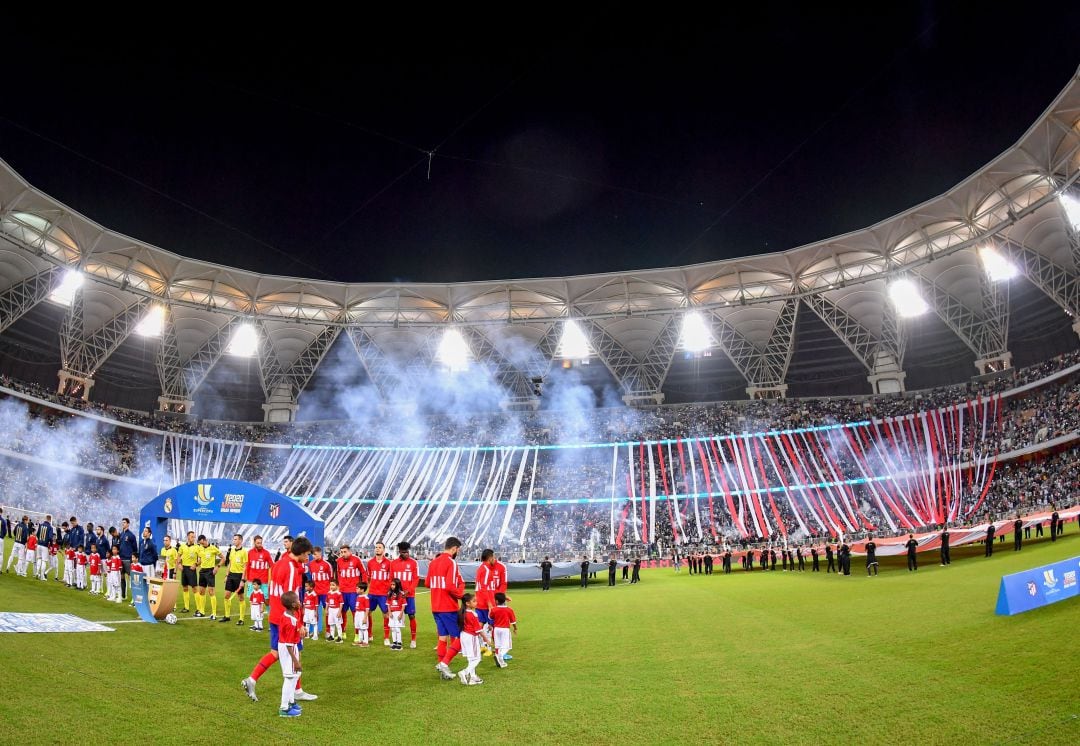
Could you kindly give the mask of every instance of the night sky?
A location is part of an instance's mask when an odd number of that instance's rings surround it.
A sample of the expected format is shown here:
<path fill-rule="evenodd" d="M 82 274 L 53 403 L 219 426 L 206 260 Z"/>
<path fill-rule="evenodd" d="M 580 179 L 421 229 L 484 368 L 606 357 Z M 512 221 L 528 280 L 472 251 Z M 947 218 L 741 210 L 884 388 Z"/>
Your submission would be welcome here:
<path fill-rule="evenodd" d="M 329 15 L 307 28 L 281 28 L 275 38 L 229 26 L 131 42 L 62 24 L 42 36 L 5 34 L 5 95 L 0 103 L 0 155 L 34 185 L 108 227 L 181 254 L 268 273 L 350 281 L 454 281 L 577 274 L 684 264 L 785 249 L 869 225 L 947 190 L 1014 143 L 1068 82 L 1080 62 L 1080 8 L 1033 12 L 1021 5 L 1004 16 L 979 6 L 927 3 L 841 16 L 765 2 L 735 11 L 718 4 L 634 17 L 621 5 L 525 6 L 478 16 L 378 18 L 359 28 L 338 27 Z"/>

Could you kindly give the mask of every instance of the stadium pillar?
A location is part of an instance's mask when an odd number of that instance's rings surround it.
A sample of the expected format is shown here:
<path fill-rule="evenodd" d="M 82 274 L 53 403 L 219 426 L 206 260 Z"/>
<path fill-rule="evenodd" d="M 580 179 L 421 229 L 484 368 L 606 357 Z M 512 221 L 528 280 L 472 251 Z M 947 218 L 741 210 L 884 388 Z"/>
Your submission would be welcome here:
<path fill-rule="evenodd" d="M 1012 357 L 1011 352 L 1006 352 L 976 360 L 974 364 L 978 370 L 980 375 L 985 375 L 989 373 L 997 373 L 1011 368 L 1011 361 Z"/>
<path fill-rule="evenodd" d="M 887 350 L 880 350 L 875 354 L 873 370 L 867 380 L 873 388 L 873 393 L 878 394 L 900 393 L 905 390 L 906 373 L 902 370 L 896 356 Z"/>
<path fill-rule="evenodd" d="M 82 398 L 85 401 L 89 401 L 89 393 L 95 382 L 93 378 L 76 372 L 65 369 L 61 369 L 58 373 L 59 383 L 57 391 L 59 394 Z"/>
<path fill-rule="evenodd" d="M 756 399 L 785 399 L 788 386 L 784 384 L 769 386 L 770 385 L 751 386 L 746 388 L 746 393 L 751 400 Z"/>
<path fill-rule="evenodd" d="M 264 413 L 264 422 L 291 422 L 295 421 L 298 405 L 293 397 L 291 384 L 278 384 L 271 392 L 262 406 Z"/>

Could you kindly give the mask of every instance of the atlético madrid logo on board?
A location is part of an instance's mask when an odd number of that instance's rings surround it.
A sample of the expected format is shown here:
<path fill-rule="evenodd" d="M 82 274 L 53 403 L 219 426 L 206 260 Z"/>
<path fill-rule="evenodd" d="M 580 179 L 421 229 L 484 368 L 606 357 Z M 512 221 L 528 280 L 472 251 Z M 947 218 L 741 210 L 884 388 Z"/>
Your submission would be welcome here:
<path fill-rule="evenodd" d="M 275 519 L 279 516 L 280 512 L 280 503 L 271 503 L 269 506 L 269 514 L 270 518 Z"/>

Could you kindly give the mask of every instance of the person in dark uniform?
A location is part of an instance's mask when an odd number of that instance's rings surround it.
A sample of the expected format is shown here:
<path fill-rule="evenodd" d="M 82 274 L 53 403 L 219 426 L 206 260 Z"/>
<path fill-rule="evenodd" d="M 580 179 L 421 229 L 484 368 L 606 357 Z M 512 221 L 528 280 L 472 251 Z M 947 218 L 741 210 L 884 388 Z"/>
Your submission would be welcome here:
<path fill-rule="evenodd" d="M 940 550 L 941 566 L 945 566 L 951 564 L 950 547 L 950 533 L 946 523 L 940 536 L 941 542 Z"/>
<path fill-rule="evenodd" d="M 1036 537 L 1040 537 L 1044 535 L 1042 520 L 1035 524 L 1036 533 Z"/>
<path fill-rule="evenodd" d="M 723 557 L 723 570 L 724 574 L 731 574 L 731 564 L 732 554 L 730 548 L 726 548 Z"/>
<path fill-rule="evenodd" d="M 630 564 L 629 562 L 623 564 L 622 571 L 622 580 L 626 581 L 628 580 L 628 576 Z"/>
<path fill-rule="evenodd" d="M 630 583 L 633 584 L 640 582 L 640 575 L 641 557 L 636 557 L 633 563 L 632 575 Z"/>
<path fill-rule="evenodd" d="M 819 559 L 819 554 L 816 546 L 811 547 L 812 566 L 812 572 L 820 572 Z"/>
<path fill-rule="evenodd" d="M 771 570 L 775 572 L 776 562 L 776 554 L 775 549 L 769 550 L 771 563 Z"/>
<path fill-rule="evenodd" d="M 843 575 L 848 576 L 850 575 L 850 547 L 845 541 L 839 546 L 838 555 Z"/>
<path fill-rule="evenodd" d="M 785 548 L 782 552 L 782 571 L 788 571 L 788 553 Z"/>
<path fill-rule="evenodd" d="M 826 543 L 825 547 L 825 551 L 827 563 L 827 574 L 835 572 L 836 568 L 834 561 L 834 555 L 832 546 L 830 543 Z"/>
<path fill-rule="evenodd" d="M 545 556 L 544 560 L 540 565 L 542 573 L 542 590 L 546 591 L 550 590 L 551 574 L 552 564 L 549 557 Z"/>
<path fill-rule="evenodd" d="M 768 569 L 768 563 L 769 559 L 767 550 L 762 550 L 760 557 L 760 567 L 763 571 Z"/>
<path fill-rule="evenodd" d="M 617 562 L 614 556 L 611 556 L 608 565 L 608 586 L 612 586 L 616 585 L 616 576 Z"/>
<path fill-rule="evenodd" d="M 986 534 L 985 545 L 985 557 L 991 557 L 993 553 L 993 544 L 995 536 L 995 528 L 993 523 L 991 522 L 988 527 Z"/>
<path fill-rule="evenodd" d="M 1024 539 L 1026 540 L 1031 538 L 1031 526 L 1029 525 L 1025 525 L 1024 528 Z"/>
<path fill-rule="evenodd" d="M 706 575 L 713 575 L 714 559 L 712 553 L 707 553 L 704 557 L 704 566 Z"/>
<path fill-rule="evenodd" d="M 580 588 L 587 588 L 588 584 L 590 563 L 588 557 L 584 557 L 582 562 L 580 564 L 581 571 L 580 580 Z"/>
<path fill-rule="evenodd" d="M 866 543 L 866 569 L 868 577 L 871 576 L 871 568 L 873 571 L 873 575 L 877 576 L 879 564 L 876 558 L 876 544 L 871 536 Z"/>
<path fill-rule="evenodd" d="M 805 563 L 804 556 L 801 551 L 801 547 L 796 547 L 795 551 L 795 555 L 797 559 L 798 563 L 798 568 L 801 573 L 805 570 Z"/>
<path fill-rule="evenodd" d="M 1061 532 L 1061 524 L 1060 517 L 1055 505 L 1051 505 L 1053 512 L 1051 516 L 1050 531 L 1051 541 L 1056 543 L 1056 538 Z"/>
<path fill-rule="evenodd" d="M 909 572 L 913 571 L 917 572 L 917 556 L 916 551 L 918 546 L 918 542 L 914 538 L 913 534 L 909 534 L 909 538 L 905 545 L 907 552 L 907 566 Z"/>
<path fill-rule="evenodd" d="M 1020 551 L 1022 547 L 1022 539 L 1021 530 L 1023 526 L 1023 521 L 1018 513 L 1013 525 L 1014 531 L 1014 551 Z"/>

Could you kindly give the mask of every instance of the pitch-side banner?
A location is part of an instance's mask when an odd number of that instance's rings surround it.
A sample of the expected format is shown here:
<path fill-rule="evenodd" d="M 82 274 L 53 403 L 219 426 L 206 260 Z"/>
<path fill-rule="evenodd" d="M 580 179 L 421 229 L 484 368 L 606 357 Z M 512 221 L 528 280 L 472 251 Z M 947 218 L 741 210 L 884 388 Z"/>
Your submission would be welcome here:
<path fill-rule="evenodd" d="M 1013 615 L 1078 596 L 1077 576 L 1080 571 L 1080 557 L 1074 557 L 1069 559 L 1002 577 L 996 608 L 997 615 Z"/>

